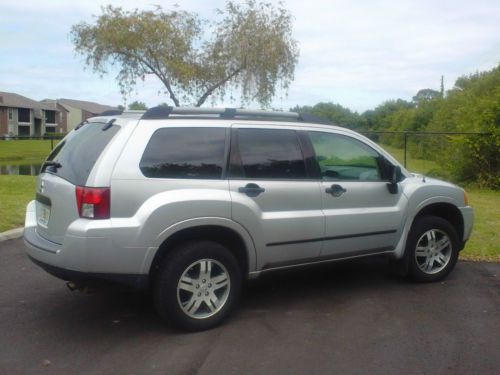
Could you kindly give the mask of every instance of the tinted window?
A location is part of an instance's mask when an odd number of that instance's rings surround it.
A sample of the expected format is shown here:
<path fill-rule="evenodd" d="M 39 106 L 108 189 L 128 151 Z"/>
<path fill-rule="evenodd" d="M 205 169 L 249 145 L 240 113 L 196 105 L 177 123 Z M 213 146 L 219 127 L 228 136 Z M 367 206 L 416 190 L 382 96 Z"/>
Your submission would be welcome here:
<path fill-rule="evenodd" d="M 234 177 L 240 177 L 264 179 L 302 179 L 306 177 L 305 165 L 297 137 L 296 132 L 292 130 L 250 129 L 239 129 L 237 133 L 237 145 L 239 161 L 241 165 L 241 170 L 234 173 Z"/>
<path fill-rule="evenodd" d="M 379 155 L 373 149 L 359 141 L 345 136 L 322 132 L 308 132 L 316 154 L 316 158 L 320 168 L 323 180 L 362 180 L 366 181 L 380 180 L 381 176 L 378 161 Z"/>
<path fill-rule="evenodd" d="M 56 161 L 61 164 L 61 168 L 56 168 L 48 166 L 44 168 L 44 171 L 55 174 L 63 178 L 76 185 L 85 185 L 89 175 L 97 160 L 106 146 L 117 132 L 121 128 L 115 125 L 111 126 L 102 123 L 87 123 L 77 130 L 73 131 L 61 142 L 57 146 L 52 152 L 47 159 L 49 161 Z"/>
<path fill-rule="evenodd" d="M 226 129 L 222 128 L 163 128 L 157 130 L 152 136 L 147 146 L 140 162 L 140 168 L 143 174 L 148 177 L 165 178 L 219 179 L 222 175 L 225 158 Z"/>

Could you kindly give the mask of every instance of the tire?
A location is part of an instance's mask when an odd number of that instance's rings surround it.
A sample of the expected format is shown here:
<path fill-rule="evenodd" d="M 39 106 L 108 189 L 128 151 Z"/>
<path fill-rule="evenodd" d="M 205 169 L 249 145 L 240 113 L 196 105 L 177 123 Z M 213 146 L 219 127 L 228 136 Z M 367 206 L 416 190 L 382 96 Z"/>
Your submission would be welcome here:
<path fill-rule="evenodd" d="M 442 218 L 433 216 L 424 216 L 416 219 L 413 225 L 408 238 L 406 250 L 409 257 L 409 274 L 415 281 L 422 282 L 430 282 L 442 280 L 454 269 L 458 258 L 459 248 L 459 240 L 457 232 L 451 224 L 446 220 Z"/>
<path fill-rule="evenodd" d="M 182 245 L 173 250 L 172 254 L 166 257 L 162 263 L 155 283 L 154 298 L 157 311 L 161 317 L 178 328 L 190 331 L 200 331 L 212 328 L 220 324 L 229 316 L 236 304 L 240 293 L 242 281 L 242 272 L 237 260 L 229 250 L 216 242 L 208 241 L 193 241 Z"/>

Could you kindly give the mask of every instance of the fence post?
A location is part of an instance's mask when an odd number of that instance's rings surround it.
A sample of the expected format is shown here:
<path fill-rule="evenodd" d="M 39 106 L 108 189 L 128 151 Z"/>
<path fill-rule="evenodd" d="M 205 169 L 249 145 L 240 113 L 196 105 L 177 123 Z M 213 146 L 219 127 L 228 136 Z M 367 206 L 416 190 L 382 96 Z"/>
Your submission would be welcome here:
<path fill-rule="evenodd" d="M 51 149 L 52 151 L 54 147 L 53 146 L 53 139 L 55 139 L 51 136 L 50 138 L 51 142 Z"/>
<path fill-rule="evenodd" d="M 407 139 L 408 133 L 406 132 L 404 132 L 404 165 L 405 169 L 407 165 Z"/>

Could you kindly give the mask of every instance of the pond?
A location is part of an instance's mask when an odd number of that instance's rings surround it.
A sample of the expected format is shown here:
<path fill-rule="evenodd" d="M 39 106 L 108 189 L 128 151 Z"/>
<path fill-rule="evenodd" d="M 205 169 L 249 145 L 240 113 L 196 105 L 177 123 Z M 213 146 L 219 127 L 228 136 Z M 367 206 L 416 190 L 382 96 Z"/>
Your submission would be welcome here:
<path fill-rule="evenodd" d="M 39 174 L 42 164 L 43 163 L 35 163 L 33 164 L 10 164 L 0 165 L 0 175 L 28 175 L 35 176 Z"/>

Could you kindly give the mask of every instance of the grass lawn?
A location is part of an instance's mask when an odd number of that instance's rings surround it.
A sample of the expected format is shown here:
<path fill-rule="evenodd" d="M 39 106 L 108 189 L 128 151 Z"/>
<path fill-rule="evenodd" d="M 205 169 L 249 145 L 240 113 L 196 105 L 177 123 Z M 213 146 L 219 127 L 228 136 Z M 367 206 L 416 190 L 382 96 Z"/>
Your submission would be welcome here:
<path fill-rule="evenodd" d="M 22 226 L 24 223 L 25 211 L 27 203 L 35 198 L 35 177 L 30 176 L 0 175 L 0 232 Z"/>
<path fill-rule="evenodd" d="M 465 248 L 461 253 L 461 258 L 469 260 L 479 260 L 500 261 L 500 236 L 497 234 L 500 227 L 500 191 L 482 190 L 468 190 L 471 205 L 475 208 L 475 219 L 473 233 Z M 0 175 L 0 232 L 15 228 L 23 225 L 26 205 L 30 200 L 34 199 L 35 193 L 35 177 L 29 176 L 14 176 Z"/>
<path fill-rule="evenodd" d="M 407 157 L 407 164 L 406 168 L 411 172 L 423 174 L 427 174 L 430 170 L 439 170 L 439 166 L 436 162 L 424 159 L 412 158 L 408 152 Z M 397 148 L 390 146 L 381 144 L 380 146 L 384 148 L 388 152 L 402 164 L 404 163 L 404 149 Z"/>
<path fill-rule="evenodd" d="M 500 226 L 500 191 L 484 190 L 467 190 L 469 195 L 470 204 L 474 208 L 475 214 L 474 226 L 471 237 L 461 255 L 461 259 L 500 261 L 500 237 L 498 233 Z"/>
<path fill-rule="evenodd" d="M 42 163 L 51 151 L 51 140 L 10 140 L 8 141 L 0 140 L 0 164 L 29 164 Z M 54 148 L 58 141 L 59 140 L 54 140 Z"/>

